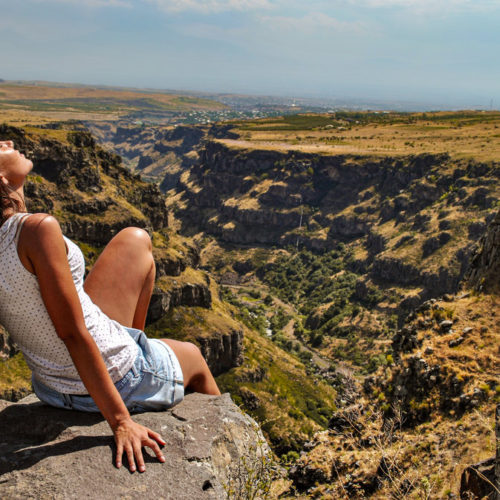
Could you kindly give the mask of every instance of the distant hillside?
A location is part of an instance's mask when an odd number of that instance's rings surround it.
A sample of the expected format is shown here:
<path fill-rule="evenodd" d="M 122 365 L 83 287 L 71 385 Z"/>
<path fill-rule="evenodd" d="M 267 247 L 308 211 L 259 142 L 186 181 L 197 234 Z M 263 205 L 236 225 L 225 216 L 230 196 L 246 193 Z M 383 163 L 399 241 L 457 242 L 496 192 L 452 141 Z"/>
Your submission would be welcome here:
<path fill-rule="evenodd" d="M 210 127 L 206 126 L 152 126 L 136 125 L 125 122 L 87 122 L 87 126 L 99 141 L 105 147 L 119 154 L 124 159 L 126 166 L 146 179 L 155 182 L 160 182 L 161 189 L 165 191 L 176 186 L 181 174 L 196 161 L 198 149 L 209 134 Z"/>
<path fill-rule="evenodd" d="M 310 340 L 332 354 L 341 346 L 329 339 L 379 337 L 387 333 L 396 318 L 427 299 L 456 291 L 468 265 L 475 244 L 495 212 L 499 197 L 500 164 L 496 162 L 477 162 L 473 160 L 455 160 L 445 154 L 426 154 L 407 156 L 314 155 L 306 153 L 230 148 L 220 142 L 212 141 L 199 151 L 200 160 L 182 174 L 177 189 L 179 193 L 170 202 L 185 234 L 203 233 L 215 237 L 222 246 L 239 247 L 233 259 L 222 249 L 211 257 L 205 252 L 209 266 L 222 259 L 224 264 L 217 263 L 219 275 L 234 273 L 240 277 L 253 272 L 276 294 L 295 305 L 305 318 L 303 325 L 310 332 Z M 261 247 L 259 259 L 255 259 L 248 247 Z M 364 366 L 371 361 L 365 356 Z"/>
<path fill-rule="evenodd" d="M 44 82 L 0 81 L 0 106 L 3 120 L 18 125 L 29 123 L 34 124 L 51 122 L 55 120 L 89 120 L 93 121 L 127 119 L 131 121 L 149 119 L 161 122 L 191 112 L 221 111 L 227 109 L 225 105 L 214 100 L 196 95 L 126 88 L 63 84 Z"/>

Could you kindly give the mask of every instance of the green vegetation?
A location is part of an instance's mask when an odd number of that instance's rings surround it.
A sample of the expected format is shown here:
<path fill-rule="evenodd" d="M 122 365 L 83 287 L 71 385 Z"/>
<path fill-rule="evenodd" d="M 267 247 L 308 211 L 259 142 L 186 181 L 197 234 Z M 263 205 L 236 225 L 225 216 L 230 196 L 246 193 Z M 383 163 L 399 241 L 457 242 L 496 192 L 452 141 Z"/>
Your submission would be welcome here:
<path fill-rule="evenodd" d="M 13 357 L 4 361 L 0 361 L 0 398 L 8 397 L 13 391 L 16 392 L 27 393 L 31 392 L 31 372 L 26 363 L 22 354 L 18 353 Z"/>
<path fill-rule="evenodd" d="M 354 126 L 365 126 L 370 124 L 383 125 L 405 124 L 410 125 L 412 130 L 429 131 L 444 130 L 451 126 L 461 127 L 466 126 L 471 126 L 481 123 L 492 123 L 498 120 L 498 114 L 494 113 L 483 114 L 475 112 L 432 113 L 378 112 L 363 112 L 338 111 L 328 114 L 302 114 L 288 115 L 276 118 L 257 120 L 250 122 L 236 122 L 240 130 L 245 131 L 305 131 L 326 128 L 340 128 L 345 130 Z M 416 123 L 427 123 L 427 125 L 416 125 Z M 445 122 L 440 127 L 439 122 Z"/>
<path fill-rule="evenodd" d="M 352 263 L 352 256 L 343 244 L 339 244 L 337 249 L 318 255 L 304 249 L 297 253 L 283 255 L 277 258 L 275 262 L 263 266 L 256 271 L 258 275 L 270 288 L 273 293 L 282 299 L 295 305 L 300 313 L 305 317 L 305 326 L 310 329 L 310 341 L 313 346 L 320 346 L 324 335 L 345 337 L 351 331 L 339 326 L 345 318 L 355 318 L 364 307 L 373 309 L 384 297 L 382 291 L 374 285 L 365 285 L 362 293 L 356 293 L 356 285 L 360 276 L 345 269 Z"/>
<path fill-rule="evenodd" d="M 365 125 L 371 123 L 378 123 L 382 124 L 391 123 L 412 123 L 415 119 L 410 113 L 388 113 L 366 112 L 346 112 L 338 111 L 334 113 L 322 115 L 318 114 L 302 114 L 288 115 L 277 118 L 237 123 L 240 130 L 278 131 L 276 130 L 291 131 L 311 130 L 321 128 L 345 128 L 354 125 Z"/>
<path fill-rule="evenodd" d="M 335 391 L 329 386 L 309 373 L 303 364 L 280 349 L 264 337 L 253 331 L 245 331 L 245 351 L 246 361 L 243 365 L 217 377 L 217 381 L 222 391 L 229 391 L 236 403 L 244 406 L 248 412 L 260 422 L 263 430 L 269 438 L 279 456 L 292 450 L 299 451 L 304 441 L 310 438 L 314 431 L 325 428 L 334 409 Z"/>
<path fill-rule="evenodd" d="M 339 290 L 348 282 L 353 281 L 349 278 L 343 278 L 340 286 L 337 279 L 332 279 L 332 275 L 343 271 L 351 259 L 343 244 L 339 244 L 338 249 L 318 255 L 304 249 L 297 253 L 288 253 L 277 258 L 275 262 L 261 266 L 256 271 L 257 275 L 269 286 L 272 291 L 282 299 L 301 307 L 301 313 L 308 314 L 314 307 L 339 297 L 336 291 L 343 295 Z M 305 297 L 308 304 L 302 305 Z"/>
<path fill-rule="evenodd" d="M 256 444 L 247 450 L 247 455 L 242 456 L 236 463 L 231 463 L 227 476 L 228 480 L 223 486 L 226 492 L 227 498 L 234 500 L 263 500 L 276 497 L 272 493 L 272 486 L 274 481 L 279 479 L 280 475 L 278 467 L 278 462 L 272 453 L 268 453 L 266 443 L 262 435 L 258 426 L 254 426 Z"/>

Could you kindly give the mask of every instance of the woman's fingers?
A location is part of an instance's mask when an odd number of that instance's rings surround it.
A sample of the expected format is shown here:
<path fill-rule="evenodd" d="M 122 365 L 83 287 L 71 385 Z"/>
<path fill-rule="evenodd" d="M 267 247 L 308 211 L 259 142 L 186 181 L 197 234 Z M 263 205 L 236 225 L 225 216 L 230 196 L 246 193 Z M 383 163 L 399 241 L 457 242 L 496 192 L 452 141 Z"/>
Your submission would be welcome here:
<path fill-rule="evenodd" d="M 159 434 L 149 429 L 130 420 L 121 424 L 119 428 L 115 429 L 115 438 L 117 446 L 116 463 L 117 468 L 121 466 L 122 456 L 125 451 L 129 465 L 129 470 L 133 472 L 138 469 L 140 473 L 145 471 L 145 466 L 142 448 L 144 446 L 151 448 L 160 462 L 165 462 L 165 458 L 160 448 L 159 444 L 163 445 L 166 443 Z"/>
<path fill-rule="evenodd" d="M 161 436 L 161 435 L 149 429 L 148 428 L 148 433 L 149 437 L 153 439 L 161 445 L 165 445 L 166 443 Z"/>
<path fill-rule="evenodd" d="M 127 457 L 129 464 L 129 470 L 133 473 L 136 469 L 134 457 L 134 451 L 131 445 L 127 444 L 125 451 L 126 450 Z"/>
<path fill-rule="evenodd" d="M 136 461 L 139 472 L 144 472 L 145 470 L 145 465 L 142 452 L 141 444 L 139 443 L 134 442 L 133 448 Z"/>
<path fill-rule="evenodd" d="M 123 445 L 119 442 L 117 443 L 116 460 L 116 467 L 119 468 L 121 467 L 122 463 L 123 449 Z"/>
<path fill-rule="evenodd" d="M 148 439 L 144 444 L 144 446 L 147 446 L 152 449 L 155 454 L 157 458 L 161 463 L 165 462 L 165 458 L 158 444 L 155 440 L 151 439 Z"/>

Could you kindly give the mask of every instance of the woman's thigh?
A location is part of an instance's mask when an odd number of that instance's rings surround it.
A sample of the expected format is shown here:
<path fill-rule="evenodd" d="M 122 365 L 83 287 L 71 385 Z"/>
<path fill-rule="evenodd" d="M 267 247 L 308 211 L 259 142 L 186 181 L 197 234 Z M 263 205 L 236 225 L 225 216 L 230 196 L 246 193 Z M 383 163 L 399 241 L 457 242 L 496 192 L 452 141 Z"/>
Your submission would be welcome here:
<path fill-rule="evenodd" d="M 198 347 L 189 342 L 184 342 L 171 339 L 159 339 L 171 347 L 179 362 L 183 373 L 184 387 L 189 385 L 193 378 L 203 373 L 206 363 Z"/>
<path fill-rule="evenodd" d="M 103 312 L 113 319 L 125 326 L 132 327 L 138 306 L 141 301 L 146 303 L 144 309 L 147 309 L 154 281 L 154 263 L 151 252 L 151 242 L 149 236 L 144 230 L 137 228 L 126 228 L 118 233 L 104 249 L 86 279 L 84 285 L 85 290 L 95 304 L 99 306 Z"/>

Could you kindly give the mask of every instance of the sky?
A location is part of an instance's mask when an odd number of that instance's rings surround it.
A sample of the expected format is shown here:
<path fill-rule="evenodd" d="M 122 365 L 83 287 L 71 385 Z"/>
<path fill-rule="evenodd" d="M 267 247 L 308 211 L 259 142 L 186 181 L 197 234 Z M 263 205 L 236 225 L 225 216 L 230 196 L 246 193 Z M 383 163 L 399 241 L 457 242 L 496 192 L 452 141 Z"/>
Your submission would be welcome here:
<path fill-rule="evenodd" d="M 371 99 L 436 103 L 441 109 L 463 107 L 500 108 L 500 0 L 15 0 L 0 0 L 0 37 L 1 57 L 0 78 L 11 80 L 40 80 L 150 88 L 290 96 Z"/>

